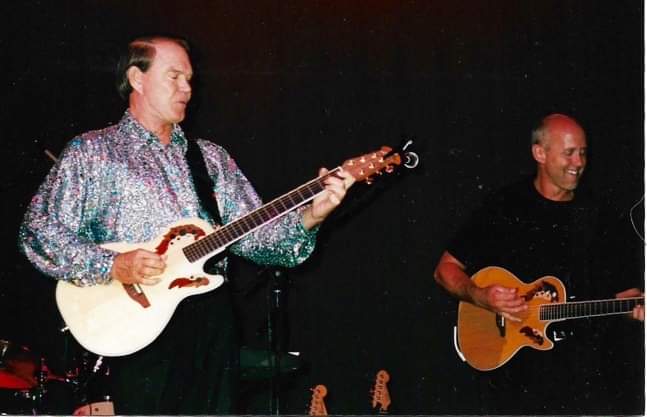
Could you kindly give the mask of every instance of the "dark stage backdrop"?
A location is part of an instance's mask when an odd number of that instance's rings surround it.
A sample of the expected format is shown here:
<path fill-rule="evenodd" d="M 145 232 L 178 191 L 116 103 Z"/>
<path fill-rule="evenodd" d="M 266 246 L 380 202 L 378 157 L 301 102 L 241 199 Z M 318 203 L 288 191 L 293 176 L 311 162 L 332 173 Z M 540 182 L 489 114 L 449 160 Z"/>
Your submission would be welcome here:
<path fill-rule="evenodd" d="M 261 1 L 244 4 L 233 1 L 40 1 L 3 2 L 0 45 L 3 80 L 2 106 L 3 168 L 2 173 L 3 243 L 0 296 L 0 338 L 28 345 L 39 352 L 61 373 L 77 347 L 57 331 L 59 321 L 53 301 L 53 281 L 37 274 L 16 250 L 17 229 L 26 206 L 52 164 L 43 151 L 58 153 L 73 135 L 118 121 L 125 107 L 112 88 L 114 58 L 120 46 L 135 35 L 159 31 L 181 34 L 192 40 L 197 78 L 189 117 L 182 126 L 193 136 L 207 138 L 226 147 L 266 200 L 275 197 L 315 176 L 318 166 L 334 166 L 349 157 L 412 137 L 422 160 L 418 169 L 354 187 L 342 209 L 322 227 L 315 255 L 303 265 L 286 273 L 290 283 L 288 294 L 289 350 L 300 351 L 306 367 L 286 380 L 281 401 L 283 413 L 305 413 L 313 385 L 326 384 L 328 412 L 335 414 L 369 413 L 370 389 L 378 369 L 389 370 L 393 412 L 420 414 L 484 414 L 488 408 L 479 400 L 477 376 L 453 351 L 452 332 L 457 304 L 432 281 L 433 269 L 448 239 L 487 193 L 534 170 L 529 151 L 530 130 L 539 118 L 551 112 L 564 112 L 579 119 L 587 131 L 592 154 L 582 187 L 592 190 L 606 208 L 607 248 L 596 277 L 614 289 L 643 285 L 643 242 L 631 225 L 631 208 L 641 234 L 643 221 L 643 2 L 636 0 L 612 1 Z M 643 330 L 619 318 L 600 320 L 600 331 L 610 335 L 608 363 L 582 364 L 582 372 L 608 372 L 609 382 L 596 398 L 600 412 L 643 414 Z M 265 344 L 268 276 L 240 261 L 234 281 L 244 343 L 258 349 Z M 247 385 L 244 412 L 267 413 L 267 397 L 260 383 Z"/>

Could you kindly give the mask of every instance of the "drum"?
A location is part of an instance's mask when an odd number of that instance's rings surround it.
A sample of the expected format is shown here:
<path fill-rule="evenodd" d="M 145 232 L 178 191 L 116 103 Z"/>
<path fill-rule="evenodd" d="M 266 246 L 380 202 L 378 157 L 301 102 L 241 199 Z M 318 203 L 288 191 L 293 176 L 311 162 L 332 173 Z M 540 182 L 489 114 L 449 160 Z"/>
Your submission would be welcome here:
<path fill-rule="evenodd" d="M 35 408 L 35 404 L 33 400 L 31 390 L 35 384 L 34 380 L 27 380 L 6 369 L 0 369 L 0 414 L 34 414 Z"/>
<path fill-rule="evenodd" d="M 74 411 L 73 415 L 81 416 L 84 415 L 114 415 L 114 405 L 111 398 L 112 386 L 109 367 L 102 356 L 97 356 L 86 351 L 79 367 L 80 396 L 78 398 L 81 402 Z"/>
<path fill-rule="evenodd" d="M 74 387 L 72 383 L 64 380 L 58 380 L 50 379 L 43 384 L 43 388 L 38 387 L 32 391 L 36 400 L 36 407 L 38 414 L 57 415 L 70 415 L 75 408 L 76 403 Z"/>
<path fill-rule="evenodd" d="M 8 370 L 4 369 L 0 369 L 0 389 L 11 390 L 28 390 L 32 388 L 35 384 L 35 380 L 28 380 L 23 378 Z"/>
<path fill-rule="evenodd" d="M 97 415 L 106 416 L 110 416 L 114 415 L 114 404 L 110 401 L 102 401 L 100 402 L 96 402 L 84 405 L 79 407 L 74 411 L 73 415 L 78 416 Z"/>

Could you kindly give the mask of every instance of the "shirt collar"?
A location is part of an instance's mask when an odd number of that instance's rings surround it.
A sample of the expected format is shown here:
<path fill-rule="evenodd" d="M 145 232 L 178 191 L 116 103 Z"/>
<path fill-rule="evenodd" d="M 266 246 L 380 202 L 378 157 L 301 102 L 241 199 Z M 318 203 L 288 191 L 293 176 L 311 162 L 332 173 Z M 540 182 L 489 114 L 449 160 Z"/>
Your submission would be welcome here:
<path fill-rule="evenodd" d="M 148 130 L 132 116 L 131 112 L 127 109 L 118 124 L 118 128 L 121 133 L 120 138 L 126 145 L 131 147 L 135 151 L 144 146 L 149 147 L 164 149 L 158 137 L 152 132 Z M 174 124 L 171 136 L 171 140 L 169 146 L 174 148 L 179 147 L 186 151 L 186 138 L 182 129 L 178 124 Z"/>

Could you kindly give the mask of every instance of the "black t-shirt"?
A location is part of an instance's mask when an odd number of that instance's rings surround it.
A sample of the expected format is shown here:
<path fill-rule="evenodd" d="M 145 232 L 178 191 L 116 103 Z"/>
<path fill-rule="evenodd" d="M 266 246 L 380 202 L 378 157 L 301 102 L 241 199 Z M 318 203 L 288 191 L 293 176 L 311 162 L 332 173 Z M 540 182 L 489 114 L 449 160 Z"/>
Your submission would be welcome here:
<path fill-rule="evenodd" d="M 546 275 L 556 276 L 564 283 L 569 301 L 574 294 L 579 301 L 599 298 L 599 291 L 591 273 L 592 258 L 599 220 L 599 210 L 591 198 L 580 192 L 573 201 L 557 202 L 544 198 L 535 188 L 532 179 L 528 178 L 507 187 L 489 196 L 449 244 L 448 251 L 466 266 L 466 272 L 470 275 L 487 266 L 499 266 L 505 268 L 526 284 Z M 480 411 L 489 413 L 510 414 L 563 414 L 589 412 L 600 407 L 591 400 L 595 397 L 593 386 L 603 388 L 597 380 L 600 361 L 597 338 L 592 330 L 590 320 L 582 319 L 551 323 L 547 335 L 552 339 L 562 338 L 551 352 L 538 352 L 533 349 L 521 349 L 508 363 L 493 371 L 475 373 L 473 377 L 478 385 L 482 403 Z"/>
<path fill-rule="evenodd" d="M 611 250 L 608 245 L 624 246 L 626 242 L 610 239 L 608 231 L 615 228 L 591 197 L 579 189 L 574 200 L 567 202 L 557 202 L 545 199 L 535 188 L 531 177 L 504 188 L 488 197 L 449 244 L 447 250 L 466 266 L 466 271 L 470 276 L 486 266 L 499 266 L 505 268 L 527 283 L 547 275 L 555 276 L 564 283 L 568 299 L 572 296 L 581 301 L 613 297 L 613 292 L 629 287 L 604 271 L 622 261 L 614 258 L 619 249 Z M 621 322 L 601 319 L 579 319 L 553 323 L 547 328 L 548 336 L 556 341 L 559 334 L 560 340 L 550 352 L 541 352 L 528 348 L 521 349 L 507 364 L 488 372 L 474 371 L 470 376 L 480 402 L 478 410 L 481 414 L 587 414 L 608 410 L 636 409 L 634 397 L 624 397 L 623 391 L 640 392 L 640 387 L 618 385 L 620 378 L 613 380 L 613 375 L 621 375 L 636 366 L 640 371 L 642 362 L 633 354 L 625 360 L 631 365 L 618 366 L 618 359 L 609 356 L 622 337 L 638 337 L 637 332 L 625 333 L 614 338 L 608 327 Z M 617 330 L 626 332 L 626 325 Z"/>
<path fill-rule="evenodd" d="M 586 300 L 596 295 L 595 287 L 591 282 L 590 265 L 592 248 L 598 220 L 598 210 L 592 200 L 583 195 L 577 195 L 573 201 L 559 202 L 546 199 L 535 189 L 532 179 L 526 179 L 501 190 L 488 197 L 480 209 L 476 211 L 449 245 L 448 251 L 466 266 L 469 276 L 486 266 L 499 266 L 507 269 L 524 282 L 531 282 L 545 275 L 555 276 L 564 282 L 568 296 L 576 295 L 578 299 Z"/>

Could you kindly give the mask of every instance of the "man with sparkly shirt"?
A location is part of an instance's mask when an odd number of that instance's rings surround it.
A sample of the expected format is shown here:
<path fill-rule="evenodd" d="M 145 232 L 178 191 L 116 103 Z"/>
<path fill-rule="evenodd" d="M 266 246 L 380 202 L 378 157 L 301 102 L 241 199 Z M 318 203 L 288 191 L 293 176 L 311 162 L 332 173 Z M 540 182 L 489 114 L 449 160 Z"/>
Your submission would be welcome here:
<path fill-rule="evenodd" d="M 489 197 L 450 243 L 438 262 L 434 275 L 437 282 L 456 298 L 498 313 L 509 320 L 518 320 L 517 316 L 529 309 L 526 300 L 514 289 L 499 285 L 477 287 L 469 277 L 485 266 L 499 266 L 508 270 L 523 281 L 529 282 L 546 275 L 556 276 L 565 283 L 567 295 L 575 295 L 581 300 L 608 298 L 607 291 L 619 284 L 591 280 L 591 255 L 599 218 L 599 210 L 588 195 L 575 195 L 575 190 L 587 164 L 587 143 L 584 131 L 573 118 L 560 114 L 553 114 L 544 118 L 532 135 L 532 155 L 538 165 L 535 177 L 508 186 Z M 529 348 L 521 349 L 506 365 L 491 371 L 473 373 L 474 383 L 479 385 L 480 412 L 499 414 L 575 414 L 595 412 L 597 405 L 591 391 L 600 388 L 594 382 L 590 369 L 599 365 L 601 358 L 590 335 L 595 324 L 582 320 L 569 321 L 561 331 L 558 323 L 551 324 L 548 331 L 555 330 L 566 339 L 549 352 L 539 352 Z M 616 297 L 640 296 L 641 290 L 634 288 L 617 293 Z M 641 304 L 631 313 L 635 319 L 644 320 L 644 308 Z M 558 388 L 557 384 L 577 375 L 576 379 Z"/>
<path fill-rule="evenodd" d="M 192 93 L 191 82 L 193 72 L 187 43 L 180 38 L 155 36 L 132 40 L 118 67 L 118 89 L 129 105 L 119 124 L 80 135 L 69 143 L 33 199 L 21 227 L 19 241 L 22 250 L 33 264 L 47 275 L 83 286 L 100 285 L 114 279 L 126 284 L 156 285 L 165 267 L 165 257 L 143 249 L 118 253 L 99 247 L 104 242 L 144 242 L 153 238 L 168 225 L 182 218 L 198 217 L 214 223 L 197 196 L 186 157 L 187 141 L 180 126 Z M 181 303 L 162 334 L 146 348 L 131 355 L 113 360 L 111 365 L 116 414 L 219 414 L 232 412 L 236 375 L 236 349 L 231 301 L 226 285 L 215 291 L 190 297 Z M 317 226 L 339 205 L 353 181 L 352 176 L 342 170 L 340 177 L 331 176 L 324 181 L 325 191 L 304 208 L 292 212 L 254 231 L 230 247 L 230 251 L 259 263 L 291 267 L 303 262 L 314 249 Z M 214 193 L 223 223 L 227 223 L 261 206 L 261 201 L 234 161 L 222 147 L 205 140 L 197 140 L 208 171 L 214 185 Z M 216 265 L 221 272 L 226 271 L 226 259 Z"/>

